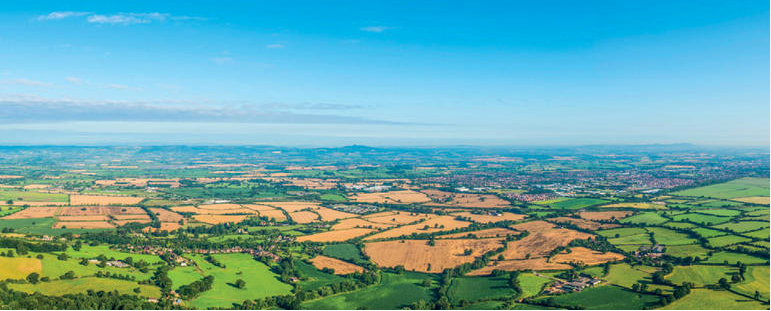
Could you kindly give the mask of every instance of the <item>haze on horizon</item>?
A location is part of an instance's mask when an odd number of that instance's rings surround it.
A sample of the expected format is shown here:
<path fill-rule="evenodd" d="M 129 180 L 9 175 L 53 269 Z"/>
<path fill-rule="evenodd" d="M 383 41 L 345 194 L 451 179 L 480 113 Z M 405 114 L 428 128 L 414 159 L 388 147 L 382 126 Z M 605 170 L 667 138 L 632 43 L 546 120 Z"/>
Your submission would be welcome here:
<path fill-rule="evenodd" d="M 643 3 L 611 1 L 568 2 L 440 1 L 337 1 L 332 4 L 315 1 L 207 3 L 196 1 L 172 4 L 147 1 L 108 3 L 101 1 L 18 1 L 0 3 L 0 145 L 60 144 L 65 145 L 121 144 L 376 145 L 552 145 L 690 143 L 702 145 L 769 146 L 769 1 L 652 1 Z"/>

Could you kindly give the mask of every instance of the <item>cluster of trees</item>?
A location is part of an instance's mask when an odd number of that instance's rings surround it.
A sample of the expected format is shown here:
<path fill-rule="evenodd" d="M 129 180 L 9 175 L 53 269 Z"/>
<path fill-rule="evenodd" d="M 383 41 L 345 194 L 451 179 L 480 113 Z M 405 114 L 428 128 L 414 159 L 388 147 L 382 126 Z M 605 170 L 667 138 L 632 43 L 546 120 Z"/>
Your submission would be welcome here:
<path fill-rule="evenodd" d="M 197 297 L 201 293 L 210 290 L 212 286 L 214 278 L 213 276 L 209 275 L 200 280 L 198 280 L 189 284 L 181 286 L 177 291 L 182 298 L 188 300 Z"/>
<path fill-rule="evenodd" d="M 0 308 L 5 309 L 27 310 L 40 309 L 47 309 L 51 310 L 56 309 L 103 310 L 115 310 L 119 309 L 132 310 L 175 309 L 180 309 L 180 306 L 175 305 L 165 300 L 158 303 L 153 303 L 134 295 L 119 294 L 117 291 L 109 292 L 101 291 L 95 292 L 90 290 L 86 293 L 76 294 L 68 294 L 61 296 L 49 296 L 41 294 L 37 292 L 30 294 L 9 289 L 4 281 L 0 285 Z"/>
<path fill-rule="evenodd" d="M 210 255 L 206 255 L 204 259 L 213 265 L 224 269 L 225 267 L 226 269 L 226 265 L 219 261 L 217 259 Z"/>
<path fill-rule="evenodd" d="M 120 274 L 107 272 L 97 271 L 98 272 L 94 275 L 97 277 L 104 278 L 110 278 L 122 280 L 132 281 L 136 281 L 136 277 L 128 274 L 124 275 Z"/>

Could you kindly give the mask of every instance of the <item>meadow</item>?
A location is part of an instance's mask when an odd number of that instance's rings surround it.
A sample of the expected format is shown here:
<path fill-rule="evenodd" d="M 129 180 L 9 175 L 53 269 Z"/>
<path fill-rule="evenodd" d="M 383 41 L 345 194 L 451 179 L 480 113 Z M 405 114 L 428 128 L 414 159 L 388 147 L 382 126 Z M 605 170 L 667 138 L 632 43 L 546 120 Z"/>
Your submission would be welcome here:
<path fill-rule="evenodd" d="M 348 293 L 339 294 L 305 302 L 301 305 L 305 309 L 318 309 L 322 310 L 339 309 L 344 309 L 353 310 L 362 308 L 388 310 L 401 309 L 418 300 L 430 301 L 434 298 L 433 290 L 436 285 L 425 287 L 422 284 L 425 279 L 431 279 L 434 285 L 438 278 L 434 275 L 409 272 L 404 272 L 403 274 L 383 273 L 381 283 Z"/>

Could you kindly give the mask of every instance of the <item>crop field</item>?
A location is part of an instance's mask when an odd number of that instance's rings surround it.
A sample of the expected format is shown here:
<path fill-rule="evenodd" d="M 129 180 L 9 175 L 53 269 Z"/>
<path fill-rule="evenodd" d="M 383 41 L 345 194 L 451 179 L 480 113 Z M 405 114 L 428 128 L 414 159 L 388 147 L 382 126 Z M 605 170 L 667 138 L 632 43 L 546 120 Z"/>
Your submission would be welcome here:
<path fill-rule="evenodd" d="M 509 206 L 509 202 L 501 199 L 497 196 L 488 194 L 454 193 L 437 190 L 423 190 L 422 192 L 430 197 L 434 202 L 427 205 L 434 205 L 452 207 L 462 207 L 485 208 L 501 208 Z"/>
<path fill-rule="evenodd" d="M 13 214 L 3 217 L 3 219 L 18 219 L 41 218 L 54 217 L 60 208 L 56 207 L 46 207 L 30 206 Z"/>
<path fill-rule="evenodd" d="M 600 223 L 588 220 L 578 218 L 564 217 L 559 217 L 555 218 L 546 219 L 555 223 L 569 223 L 583 229 L 592 230 L 616 228 L 621 226 L 617 224 L 610 224 Z"/>
<path fill-rule="evenodd" d="M 552 208 L 559 209 L 580 209 L 592 206 L 594 206 L 609 202 L 607 200 L 591 198 L 576 198 L 545 204 L 539 201 L 539 204 L 547 206 Z"/>
<path fill-rule="evenodd" d="M 622 219 L 634 213 L 630 211 L 602 211 L 600 212 L 583 212 L 579 213 L 580 217 L 589 220 L 603 220 Z"/>
<path fill-rule="evenodd" d="M 396 225 L 377 223 L 372 222 L 359 218 L 349 218 L 341 220 L 336 224 L 332 226 L 331 230 L 341 230 L 355 228 L 368 228 L 379 229 L 390 228 Z"/>
<path fill-rule="evenodd" d="M 323 249 L 323 255 L 331 257 L 336 258 L 355 263 L 361 263 L 366 262 L 360 250 L 355 245 L 347 243 L 341 243 L 328 245 Z"/>
<path fill-rule="evenodd" d="M 700 287 L 711 284 L 717 284 L 719 279 L 722 278 L 731 279 L 731 275 L 738 273 L 736 268 L 720 266 L 704 265 L 694 265 L 690 266 L 677 266 L 672 273 L 664 278 L 671 281 L 675 284 L 680 284 L 683 282 L 693 282 L 695 286 Z"/>
<path fill-rule="evenodd" d="M 150 208 L 150 211 L 155 214 L 159 221 L 164 222 L 178 222 L 184 218 L 181 215 L 171 211 L 165 209 L 159 208 Z"/>
<path fill-rule="evenodd" d="M 40 192 L 25 191 L 7 190 L 0 190 L 0 200 L 4 203 L 9 200 L 14 201 L 15 204 L 26 204 L 34 202 L 49 202 L 53 203 L 57 202 L 64 203 L 68 202 L 69 195 L 63 194 Z"/>
<path fill-rule="evenodd" d="M 641 281 L 650 282 L 651 274 L 658 270 L 656 269 L 658 268 L 646 266 L 635 266 L 633 267 L 625 263 L 611 265 L 608 275 L 604 277 L 609 283 L 629 288 L 631 288 L 633 284 L 637 283 Z"/>
<path fill-rule="evenodd" d="M 645 234 L 647 233 L 647 230 L 643 228 L 638 228 L 620 228 L 604 230 L 597 231 L 597 235 L 598 234 L 605 237 L 612 238 L 622 237 L 634 235 Z"/>
<path fill-rule="evenodd" d="M 565 252 L 557 254 L 550 259 L 551 262 L 564 263 L 580 262 L 586 265 L 593 265 L 625 259 L 623 255 L 611 252 L 604 253 L 586 248 L 582 247 L 571 247 L 569 253 Z"/>
<path fill-rule="evenodd" d="M 317 268 L 321 270 L 321 269 L 326 268 L 333 269 L 334 274 L 341 275 L 345 275 L 350 274 L 356 272 L 362 272 L 363 268 L 359 266 L 337 259 L 320 255 L 311 259 L 312 264 Z"/>
<path fill-rule="evenodd" d="M 246 219 L 247 215 L 194 215 L 193 218 L 197 221 L 210 224 L 233 223 L 237 223 L 242 221 Z"/>
<path fill-rule="evenodd" d="M 769 266 L 750 266 L 745 274 L 744 273 L 745 280 L 732 286 L 733 289 L 750 296 L 754 295 L 755 291 L 758 291 L 763 299 L 769 299 L 769 285 L 771 282 L 769 275 Z"/>
<path fill-rule="evenodd" d="M 508 285 L 508 278 L 504 277 L 462 277 L 452 279 L 451 283 L 448 289 L 447 295 L 451 303 L 457 303 L 463 300 L 471 302 L 480 300 L 484 300 L 500 298 L 504 298 L 510 296 L 514 293 L 513 289 Z"/>
<path fill-rule="evenodd" d="M 529 273 L 521 273 L 518 278 L 520 282 L 520 286 L 522 290 L 522 297 L 526 297 L 524 298 L 535 296 L 539 294 L 546 284 L 552 283 L 552 280 L 548 278 L 539 276 Z"/>
<path fill-rule="evenodd" d="M 321 217 L 321 221 L 331 221 L 348 218 L 354 217 L 357 215 L 353 214 L 322 207 L 313 210 Z"/>
<path fill-rule="evenodd" d="M 302 309 L 315 309 L 319 310 L 340 309 L 345 309 L 352 310 L 364 308 L 386 310 L 391 310 L 400 309 L 409 305 L 413 302 L 420 300 L 429 301 L 434 297 L 433 291 L 435 286 L 427 288 L 421 285 L 426 278 L 435 281 L 436 277 L 426 274 L 406 272 L 402 274 L 383 273 L 381 283 L 352 292 L 326 297 L 319 299 L 307 301 L 302 304 Z"/>
<path fill-rule="evenodd" d="M 557 270 L 570 269 L 571 265 L 547 261 L 547 258 L 543 257 L 541 258 L 515 260 L 493 261 L 486 266 L 480 269 L 474 270 L 467 274 L 469 276 L 479 276 L 490 275 L 494 270 L 511 271 L 533 270 L 537 271 L 544 270 Z"/>
<path fill-rule="evenodd" d="M 732 200 L 740 202 L 747 203 L 765 205 L 769 205 L 771 202 L 771 197 L 767 196 L 753 196 L 749 197 L 733 198 Z"/>
<path fill-rule="evenodd" d="M 697 240 L 691 238 L 686 234 L 677 232 L 669 229 L 658 227 L 651 227 L 647 228 L 651 233 L 653 238 L 658 244 L 671 245 L 679 245 L 692 244 L 697 243 Z"/>
<path fill-rule="evenodd" d="M 662 224 L 669 220 L 654 212 L 646 212 L 641 214 L 640 214 L 625 218 L 625 219 L 621 220 L 622 223 L 637 224 L 657 225 Z"/>
<path fill-rule="evenodd" d="M 96 229 L 115 228 L 115 225 L 107 222 L 101 221 L 72 221 L 64 222 L 60 221 L 55 223 L 53 227 L 56 228 L 65 228 L 88 229 Z"/>
<path fill-rule="evenodd" d="M 506 212 L 495 215 L 483 214 L 477 214 L 469 212 L 458 212 L 451 215 L 462 217 L 469 220 L 473 222 L 482 223 L 493 223 L 503 221 L 518 221 L 523 219 L 527 217 L 526 215 L 517 214 Z"/>
<path fill-rule="evenodd" d="M 769 222 L 753 221 L 743 221 L 736 223 L 729 223 L 712 226 L 715 228 L 741 233 L 752 231 L 762 228 L 769 228 Z"/>
<path fill-rule="evenodd" d="M 319 220 L 319 215 L 313 212 L 307 211 L 300 211 L 296 212 L 290 212 L 288 213 L 290 218 L 295 222 L 301 224 L 305 224 L 315 222 Z"/>
<path fill-rule="evenodd" d="M 313 210 L 319 207 L 319 203 L 313 202 L 291 201 L 287 201 L 285 202 L 262 202 L 262 204 L 271 206 L 279 208 L 289 213 L 294 212 L 305 210 Z"/>
<path fill-rule="evenodd" d="M 760 196 L 769 197 L 769 180 L 766 178 L 742 178 L 723 183 L 717 184 L 675 192 L 674 194 L 682 196 L 707 197 L 725 199 L 729 199 L 754 196 Z"/>
<path fill-rule="evenodd" d="M 645 306 L 656 302 L 660 299 L 658 296 L 637 293 L 614 286 L 610 285 L 591 288 L 575 293 L 570 293 L 553 297 L 557 304 L 567 307 L 578 308 L 583 308 L 591 310 L 613 310 L 636 309 L 644 309 Z"/>
<path fill-rule="evenodd" d="M 751 239 L 739 236 L 733 235 L 725 235 L 727 236 L 722 236 L 710 238 L 708 240 L 709 245 L 715 247 L 721 247 L 741 243 L 747 242 L 751 241 Z"/>
<path fill-rule="evenodd" d="M 410 225 L 406 225 L 381 232 L 365 238 L 365 240 L 370 240 L 408 236 L 412 234 L 430 233 L 443 231 L 447 231 L 459 228 L 463 228 L 469 226 L 470 222 L 456 220 L 453 216 L 439 216 L 416 224 Z"/>
<path fill-rule="evenodd" d="M 521 240 L 513 241 L 507 243 L 507 249 L 501 253 L 506 259 L 525 259 L 527 256 L 534 257 L 546 256 L 554 249 L 560 246 L 565 246 L 572 241 L 578 239 L 585 239 L 593 236 L 593 235 L 569 229 L 557 229 L 551 224 L 540 220 L 516 225 L 513 227 L 519 231 L 526 230 L 531 233 Z"/>
<path fill-rule="evenodd" d="M 313 290 L 323 286 L 343 282 L 345 278 L 332 274 L 322 272 L 312 265 L 300 260 L 294 260 L 294 264 L 296 267 L 302 280 L 297 283 L 298 288 L 305 290 Z"/>
<path fill-rule="evenodd" d="M 76 206 L 81 205 L 131 205 L 136 204 L 144 200 L 144 197 L 111 196 L 99 195 L 70 195 L 69 199 L 70 205 Z"/>
<path fill-rule="evenodd" d="M 146 212 L 142 208 L 136 207 L 107 206 L 64 206 L 66 207 L 61 207 L 58 214 L 64 216 L 81 216 L 104 215 L 136 215 L 140 214 L 146 216 Z"/>
<path fill-rule="evenodd" d="M 520 233 L 511 229 L 503 228 L 492 228 L 490 229 L 486 229 L 474 231 L 442 235 L 441 235 L 436 238 L 504 238 L 508 235 L 516 235 Z"/>
<path fill-rule="evenodd" d="M 395 267 L 400 265 L 411 271 L 440 273 L 447 268 L 453 268 L 464 263 L 470 263 L 478 256 L 504 246 L 499 239 L 441 239 L 435 241 L 435 245 L 431 247 L 426 240 L 399 240 L 365 243 L 364 253 L 371 258 L 372 262 L 382 267 Z M 470 255 L 463 254 L 467 250 L 471 250 Z"/>
<path fill-rule="evenodd" d="M 370 222 L 392 225 L 408 224 L 436 217 L 436 215 L 430 214 L 409 213 L 397 212 L 383 212 L 364 216 L 363 218 Z"/>
<path fill-rule="evenodd" d="M 366 193 L 362 193 L 350 196 L 349 199 L 353 201 L 365 203 L 377 203 L 400 204 L 425 203 L 431 201 L 430 197 L 422 193 L 410 190 L 403 190 L 401 191 L 380 192 Z"/>
<path fill-rule="evenodd" d="M 366 235 L 374 231 L 373 229 L 361 228 L 353 228 L 351 229 L 335 230 L 317 233 L 309 235 L 301 236 L 296 239 L 300 242 L 306 241 L 319 242 L 340 242 L 345 241 L 362 236 Z"/>
<path fill-rule="evenodd" d="M 768 304 L 762 303 L 727 291 L 704 289 L 692 289 L 691 293 L 660 309 L 669 310 L 695 310 L 700 309 L 723 310 L 764 310 L 768 309 Z"/>
<path fill-rule="evenodd" d="M 624 208 L 645 209 L 662 209 L 666 208 L 664 204 L 660 204 L 644 202 L 622 202 L 620 203 L 616 203 L 600 206 L 602 208 Z"/>
<path fill-rule="evenodd" d="M 631 235 L 617 238 L 608 239 L 608 242 L 615 245 L 626 245 L 630 244 L 639 245 L 647 245 L 652 244 L 649 234 L 646 233 L 642 234 Z"/>
<path fill-rule="evenodd" d="M 13 258 L 4 257 L 0 257 L 0 280 L 11 279 L 15 279 L 25 277 L 30 273 L 36 272 L 38 273 L 42 272 L 42 265 L 41 260 L 29 258 L 21 258 L 17 257 Z"/>
<path fill-rule="evenodd" d="M 192 257 L 205 275 L 214 275 L 214 283 L 211 290 L 204 292 L 191 302 L 193 307 L 203 309 L 213 307 L 231 307 L 233 303 L 242 303 L 245 297 L 258 298 L 290 293 L 291 285 L 280 282 L 275 274 L 270 271 L 269 267 L 255 260 L 249 254 L 216 254 L 212 256 L 225 265 L 227 269 L 214 266 L 199 256 Z M 246 283 L 245 288 L 240 289 L 233 286 L 237 279 L 243 279 Z"/>

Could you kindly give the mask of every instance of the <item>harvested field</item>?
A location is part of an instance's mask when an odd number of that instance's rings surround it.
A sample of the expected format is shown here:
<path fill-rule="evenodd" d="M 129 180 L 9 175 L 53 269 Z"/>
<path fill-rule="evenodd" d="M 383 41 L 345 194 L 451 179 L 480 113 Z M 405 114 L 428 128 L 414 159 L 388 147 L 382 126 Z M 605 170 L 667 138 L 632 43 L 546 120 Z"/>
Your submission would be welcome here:
<path fill-rule="evenodd" d="M 79 222 L 58 222 L 54 224 L 53 228 L 66 228 L 75 229 L 73 228 L 82 229 L 93 229 L 112 228 L 116 228 L 113 224 L 103 221 L 85 221 Z"/>
<path fill-rule="evenodd" d="M 373 229 L 359 228 L 351 228 L 353 229 L 338 230 L 328 231 L 305 236 L 301 236 L 297 238 L 298 243 L 299 242 L 309 241 L 314 242 L 340 242 L 345 241 L 368 234 L 373 231 Z"/>
<path fill-rule="evenodd" d="M 332 226 L 332 230 L 340 230 L 354 228 L 369 228 L 369 227 L 378 229 L 389 228 L 395 226 L 393 225 L 385 224 L 369 222 L 369 221 L 359 218 L 350 218 L 341 220 L 336 224 Z"/>
<path fill-rule="evenodd" d="M 224 203 L 222 204 L 202 204 L 197 206 L 198 209 L 217 210 L 225 210 L 240 209 L 243 207 L 242 206 L 238 204 Z"/>
<path fill-rule="evenodd" d="M 111 217 L 117 220 L 135 220 L 133 219 L 140 220 L 148 220 L 148 222 L 151 218 L 146 214 L 135 214 L 133 215 L 111 215 Z"/>
<path fill-rule="evenodd" d="M 453 216 L 440 216 L 416 224 L 393 228 L 366 238 L 364 240 L 372 240 L 377 239 L 398 237 L 415 233 L 419 234 L 424 233 L 429 233 L 443 231 L 447 231 L 459 228 L 467 227 L 472 223 L 468 222 L 455 220 Z"/>
<path fill-rule="evenodd" d="M 412 223 L 436 217 L 436 215 L 432 214 L 424 214 L 401 212 L 383 212 L 364 216 L 363 218 L 370 222 L 393 225 L 398 225 Z"/>
<path fill-rule="evenodd" d="M 170 231 L 175 230 L 181 228 L 181 226 L 179 223 L 175 222 L 162 222 L 160 227 L 159 230 L 165 230 Z"/>
<path fill-rule="evenodd" d="M 255 215 L 259 213 L 251 209 L 239 207 L 241 206 L 235 204 L 235 208 L 231 209 L 223 209 L 219 208 L 215 209 L 203 209 L 190 205 L 187 206 L 183 206 L 173 207 L 171 209 L 176 212 L 183 212 L 199 214 L 214 215 L 237 214 Z"/>
<path fill-rule="evenodd" d="M 56 202 L 34 201 L 15 201 L 15 205 L 25 205 L 33 207 L 57 206 L 63 206 L 67 205 L 67 202 Z M 4 201 L 0 201 L 0 205 L 9 205 Z"/>
<path fill-rule="evenodd" d="M 407 270 L 434 273 L 440 273 L 447 268 L 453 268 L 464 263 L 470 263 L 477 257 L 503 246 L 499 239 L 460 239 L 456 240 L 448 239 L 446 240 L 436 240 L 434 246 L 428 245 L 428 240 L 400 240 L 366 243 L 364 253 L 368 255 L 375 264 L 382 267 L 394 267 L 402 264 Z M 464 251 L 471 249 L 471 255 L 464 255 Z"/>
<path fill-rule="evenodd" d="M 290 213 L 300 211 L 306 209 L 316 209 L 320 203 L 310 202 L 300 202 L 294 201 L 292 202 L 263 202 L 263 204 L 280 208 Z"/>
<path fill-rule="evenodd" d="M 359 266 L 337 259 L 321 255 L 319 255 L 314 258 L 310 260 L 314 266 L 318 269 L 328 268 L 334 270 L 334 274 L 339 275 L 343 275 L 350 274 L 356 272 L 363 272 L 363 268 Z"/>
<path fill-rule="evenodd" d="M 233 223 L 237 223 L 242 221 L 248 216 L 244 215 L 194 215 L 193 218 L 200 222 L 212 224 L 229 223 L 227 222 Z"/>
<path fill-rule="evenodd" d="M 65 207 L 61 207 L 59 215 L 66 216 L 80 216 L 103 215 L 116 215 L 139 214 L 146 214 L 142 208 L 136 207 L 107 206 L 106 206 L 69 206 Z"/>
<path fill-rule="evenodd" d="M 136 204 L 144 200 L 144 197 L 111 196 L 97 195 L 77 195 L 73 194 L 75 195 L 70 195 L 70 205 L 131 205 Z"/>
<path fill-rule="evenodd" d="M 297 223 L 304 224 L 306 223 L 310 223 L 318 220 L 319 216 L 315 213 L 307 211 L 301 211 L 297 212 L 292 212 L 288 213 L 291 219 Z"/>
<path fill-rule="evenodd" d="M 589 220 L 603 220 L 622 219 L 634 213 L 630 211 L 606 211 L 604 212 L 583 212 L 579 213 L 580 217 Z"/>
<path fill-rule="evenodd" d="M 259 212 L 260 211 L 276 210 L 276 208 L 267 205 L 257 204 L 244 204 L 243 207 L 251 209 Z"/>
<path fill-rule="evenodd" d="M 609 252 L 604 253 L 586 248 L 582 247 L 574 247 L 570 249 L 571 253 L 563 252 L 551 258 L 550 262 L 563 263 L 580 262 L 590 266 L 612 261 L 621 260 L 625 258 L 623 255 L 617 253 Z"/>
<path fill-rule="evenodd" d="M 110 218 L 105 215 L 95 215 L 91 216 L 61 216 L 57 217 L 58 220 L 63 222 L 70 221 L 108 221 L 109 219 Z"/>
<path fill-rule="evenodd" d="M 565 246 L 573 240 L 578 239 L 585 239 L 593 236 L 593 235 L 568 229 L 556 229 L 553 224 L 542 221 L 533 221 L 526 223 L 520 224 L 513 226 L 516 230 L 527 230 L 530 234 L 521 240 L 508 242 L 507 250 L 501 254 L 507 259 L 525 259 L 528 255 L 532 258 L 546 256 L 554 249 L 560 246 Z"/>
<path fill-rule="evenodd" d="M 769 205 L 771 201 L 771 197 L 765 196 L 756 196 L 752 197 L 744 197 L 732 199 L 731 200 L 740 202 L 756 204 Z"/>
<path fill-rule="evenodd" d="M 486 266 L 480 269 L 472 271 L 466 274 L 468 276 L 475 276 L 490 275 L 495 270 L 511 271 L 526 270 L 556 270 L 569 269 L 572 267 L 566 264 L 553 262 L 547 262 L 547 258 L 533 258 L 535 259 L 517 260 L 493 261 Z"/>
<path fill-rule="evenodd" d="M 579 227 L 579 228 L 591 230 L 605 229 L 616 228 L 621 226 L 617 224 L 605 224 L 592 221 L 588 220 L 581 219 L 568 217 L 559 217 L 555 218 L 547 219 L 555 223 L 564 223 L 566 222 L 574 225 Z"/>
<path fill-rule="evenodd" d="M 499 208 L 508 207 L 510 203 L 494 195 L 490 194 L 457 193 L 448 192 L 439 190 L 423 190 L 422 192 L 426 194 L 431 198 L 433 202 L 426 205 L 433 205 L 453 207 L 465 207 L 488 208 Z"/>
<path fill-rule="evenodd" d="M 269 219 L 273 219 L 277 221 L 284 221 L 287 219 L 286 216 L 283 211 L 276 209 L 272 209 L 274 210 L 263 210 L 258 212 L 260 216 L 263 216 L 269 218 Z"/>
<path fill-rule="evenodd" d="M 451 214 L 455 216 L 460 216 L 468 219 L 471 221 L 481 223 L 492 223 L 496 222 L 509 220 L 510 221 L 516 221 L 521 220 L 527 217 L 526 215 L 517 214 L 505 212 L 499 215 L 499 216 L 483 214 L 474 214 L 470 212 L 460 212 Z"/>
<path fill-rule="evenodd" d="M 347 213 L 323 207 L 320 207 L 314 211 L 320 215 L 322 221 L 331 221 L 348 218 L 354 217 L 358 216 L 355 214 Z"/>
<path fill-rule="evenodd" d="M 130 219 L 126 220 L 117 220 L 113 222 L 119 226 L 127 225 L 125 224 L 129 223 L 149 223 L 152 221 L 149 219 Z"/>
<path fill-rule="evenodd" d="M 356 202 L 375 203 L 403 204 L 431 202 L 431 199 L 425 194 L 411 190 L 402 190 L 400 191 L 379 192 L 369 193 L 362 193 L 348 196 L 351 200 Z"/>
<path fill-rule="evenodd" d="M 183 219 L 183 216 L 174 212 L 165 209 L 159 208 L 150 208 L 150 211 L 155 214 L 159 221 L 164 222 L 178 222 L 178 221 Z"/>
<path fill-rule="evenodd" d="M 60 207 L 42 207 L 32 206 L 27 208 L 13 214 L 3 217 L 5 219 L 15 219 L 38 218 L 42 218 L 51 217 L 55 216 Z"/>
<path fill-rule="evenodd" d="M 478 238 L 504 238 L 508 235 L 517 235 L 521 233 L 510 229 L 502 228 L 492 228 L 490 229 L 486 229 L 474 231 L 457 233 L 445 235 L 438 236 L 437 238 L 465 238 L 470 236 L 468 235 L 472 235 Z"/>

